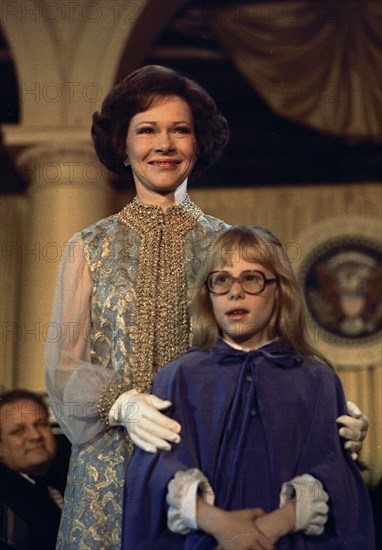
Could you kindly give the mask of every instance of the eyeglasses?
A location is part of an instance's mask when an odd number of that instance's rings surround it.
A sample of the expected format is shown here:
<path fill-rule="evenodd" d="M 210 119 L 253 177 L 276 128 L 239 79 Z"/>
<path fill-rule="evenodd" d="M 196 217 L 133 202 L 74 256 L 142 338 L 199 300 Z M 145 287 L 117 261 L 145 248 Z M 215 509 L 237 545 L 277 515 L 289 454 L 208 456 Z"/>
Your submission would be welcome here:
<path fill-rule="evenodd" d="M 235 282 L 239 282 L 245 293 L 253 295 L 259 294 L 270 284 L 277 281 L 277 278 L 272 278 L 268 279 L 262 271 L 254 270 L 245 270 L 237 277 L 233 277 L 228 271 L 214 271 L 209 274 L 205 281 L 210 292 L 217 295 L 223 295 L 228 293 Z"/>

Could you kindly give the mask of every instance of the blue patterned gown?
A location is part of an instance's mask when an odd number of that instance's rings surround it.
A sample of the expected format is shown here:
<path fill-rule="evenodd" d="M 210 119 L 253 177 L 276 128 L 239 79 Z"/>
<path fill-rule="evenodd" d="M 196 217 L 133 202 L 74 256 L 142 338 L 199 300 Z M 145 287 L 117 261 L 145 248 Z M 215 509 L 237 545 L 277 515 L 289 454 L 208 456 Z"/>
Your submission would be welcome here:
<path fill-rule="evenodd" d="M 160 207 L 144 205 L 134 199 L 120 213 L 103 220 L 75 235 L 67 245 L 59 274 L 46 352 L 47 377 L 46 382 L 52 407 L 64 432 L 73 443 L 65 500 L 58 542 L 58 549 L 85 550 L 119 550 L 122 518 L 122 495 L 126 464 L 132 446 L 123 427 L 109 428 L 100 414 L 98 404 L 109 401 L 109 407 L 119 392 L 134 387 L 140 391 L 150 391 L 153 375 L 165 364 L 184 353 L 189 346 L 190 317 L 189 305 L 193 284 L 212 240 L 228 226 L 221 221 L 205 214 L 187 197 L 181 204 L 169 208 L 164 215 Z"/>

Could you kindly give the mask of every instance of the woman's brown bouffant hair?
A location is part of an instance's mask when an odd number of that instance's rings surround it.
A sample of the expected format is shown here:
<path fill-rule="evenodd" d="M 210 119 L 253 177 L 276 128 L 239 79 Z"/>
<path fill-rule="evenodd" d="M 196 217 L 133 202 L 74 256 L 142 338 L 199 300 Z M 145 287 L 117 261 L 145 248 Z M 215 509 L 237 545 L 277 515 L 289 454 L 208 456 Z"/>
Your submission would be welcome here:
<path fill-rule="evenodd" d="M 126 136 L 130 121 L 133 116 L 150 108 L 157 99 L 175 95 L 185 100 L 188 104 L 192 112 L 198 151 L 198 156 L 192 174 L 199 173 L 217 161 L 227 144 L 229 136 L 228 123 L 219 111 L 212 97 L 197 83 L 188 77 L 172 69 L 155 65 L 148 65 L 134 71 L 112 89 L 103 102 L 101 112 L 93 113 L 93 123 L 91 131 L 96 152 L 101 162 L 110 170 L 119 175 L 126 173 L 126 169 L 123 164 L 125 158 Z"/>
<path fill-rule="evenodd" d="M 329 361 L 309 343 L 306 331 L 306 315 L 305 302 L 287 255 L 287 251 L 278 238 L 265 228 L 251 225 L 244 226 L 234 226 L 226 230 L 218 236 L 210 248 L 205 262 L 196 282 L 191 308 L 192 314 L 192 344 L 203 349 L 208 349 L 213 346 L 220 334 L 220 330 L 215 320 L 209 291 L 205 281 L 210 272 L 228 265 L 232 266 L 236 261 L 243 259 L 249 262 L 259 263 L 272 272 L 277 279 L 277 312 L 274 324 L 274 336 L 280 336 L 289 342 L 297 351 L 306 356 L 315 357 L 329 365 Z"/>

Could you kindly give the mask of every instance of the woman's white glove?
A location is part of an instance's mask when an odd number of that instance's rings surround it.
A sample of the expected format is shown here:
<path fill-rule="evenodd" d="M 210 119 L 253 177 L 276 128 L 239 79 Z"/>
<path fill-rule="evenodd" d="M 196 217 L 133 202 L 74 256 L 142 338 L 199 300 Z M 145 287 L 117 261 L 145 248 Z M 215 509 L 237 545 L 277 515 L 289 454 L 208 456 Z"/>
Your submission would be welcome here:
<path fill-rule="evenodd" d="M 319 536 L 324 530 L 324 526 L 328 518 L 328 513 L 329 509 L 326 503 L 329 497 L 323 488 L 322 482 L 307 473 L 301 476 L 298 476 L 283 484 L 280 495 L 280 508 L 289 501 L 295 501 L 296 505 L 296 524 L 295 531 L 303 531 L 305 534 Z"/>
<path fill-rule="evenodd" d="M 343 446 L 349 451 L 353 460 L 356 460 L 362 447 L 362 441 L 365 439 L 369 425 L 368 419 L 362 412 L 357 405 L 350 401 L 347 401 L 347 409 L 350 416 L 346 415 L 341 416 L 335 421 L 342 426 L 339 431 L 340 436 L 347 440 Z"/>
<path fill-rule="evenodd" d="M 170 450 L 171 446 L 168 442 L 177 443 L 181 440 L 179 434 L 181 427 L 179 423 L 159 412 L 160 410 L 164 410 L 171 406 L 171 402 L 160 398 L 152 394 L 140 393 L 136 390 L 132 389 L 120 395 L 116 400 L 110 410 L 108 418 L 110 426 L 123 425 L 128 433 L 133 443 L 145 451 L 155 453 L 158 449 L 165 450 Z"/>

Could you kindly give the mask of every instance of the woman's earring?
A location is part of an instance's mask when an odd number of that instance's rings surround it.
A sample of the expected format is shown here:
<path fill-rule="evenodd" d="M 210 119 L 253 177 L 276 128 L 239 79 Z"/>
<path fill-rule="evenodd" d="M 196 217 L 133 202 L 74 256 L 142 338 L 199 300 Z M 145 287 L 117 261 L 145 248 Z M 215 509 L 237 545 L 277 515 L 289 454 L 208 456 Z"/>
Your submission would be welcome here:
<path fill-rule="evenodd" d="M 125 159 L 125 161 L 123 163 L 125 167 L 128 167 L 130 164 L 128 160 L 129 159 Z"/>

